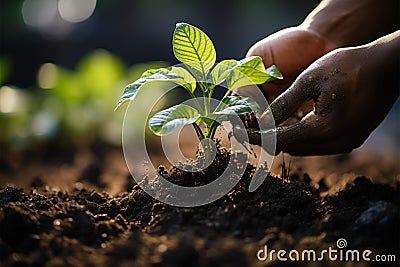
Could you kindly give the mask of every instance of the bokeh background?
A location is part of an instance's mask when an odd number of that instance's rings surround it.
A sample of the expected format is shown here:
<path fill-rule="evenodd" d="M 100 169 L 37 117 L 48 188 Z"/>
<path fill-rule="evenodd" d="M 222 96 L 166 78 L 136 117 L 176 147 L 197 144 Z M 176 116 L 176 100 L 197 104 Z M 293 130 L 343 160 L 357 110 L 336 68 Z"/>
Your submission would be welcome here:
<path fill-rule="evenodd" d="M 113 108 L 125 85 L 134 80 L 147 68 L 166 66 L 177 63 L 173 56 L 171 38 L 176 23 L 184 21 L 202 28 L 212 39 L 217 50 L 217 61 L 227 58 L 242 58 L 252 44 L 277 30 L 299 24 L 319 2 L 315 0 L 268 0 L 241 1 L 215 0 L 192 1 L 176 0 L 116 0 L 112 1 L 80 0 L 0 0 L 0 161 L 2 168 L 15 160 L 14 153 L 38 151 L 44 147 L 54 149 L 61 147 L 60 153 L 64 153 L 64 147 L 80 148 L 100 143 L 116 147 L 120 146 L 123 112 L 113 112 Z M 389 116 L 361 148 L 352 153 L 352 157 L 368 155 L 376 164 L 382 164 L 385 158 L 398 160 L 400 147 L 399 106 L 398 100 Z M 344 162 L 342 157 L 319 157 L 315 169 L 320 170 L 322 166 L 331 165 L 333 159 L 338 162 Z M 367 163 L 362 161 L 358 164 L 365 167 Z M 351 166 L 343 171 L 353 171 Z M 398 169 L 393 172 L 398 177 Z"/>
<path fill-rule="evenodd" d="M 11 1 L 1 0 L 1 51 L 0 58 L 1 76 L 0 107 L 2 127 L 1 141 L 21 149 L 25 149 L 37 140 L 61 138 L 82 144 L 100 140 L 116 145 L 120 144 L 121 112 L 114 114 L 112 109 L 126 84 L 133 81 L 147 68 L 165 66 L 178 63 L 173 57 L 171 40 L 176 22 L 184 21 L 197 26 L 204 30 L 213 40 L 217 50 L 218 61 L 227 58 L 242 58 L 253 43 L 267 35 L 284 27 L 298 24 L 315 5 L 316 1 L 194 1 L 172 0 L 163 1 L 127 0 L 106 1 L 86 0 L 21 0 Z"/>
<path fill-rule="evenodd" d="M 26 87 L 36 85 L 37 71 L 43 63 L 50 62 L 74 69 L 81 58 L 96 49 L 104 49 L 117 56 L 128 66 L 138 63 L 156 60 L 175 63 L 171 48 L 171 36 L 177 22 L 184 21 L 198 26 L 210 35 L 216 46 L 219 60 L 232 57 L 242 58 L 250 45 L 270 33 L 287 26 L 298 24 L 315 5 L 317 1 L 229 1 L 225 0 L 219 1 L 206 0 L 200 1 L 168 0 L 161 1 L 131 0 L 100 1 L 92 0 L 19 0 L 11 1 L 1 0 L 1 53 L 12 62 L 12 71 L 7 81 L 18 86 Z"/>

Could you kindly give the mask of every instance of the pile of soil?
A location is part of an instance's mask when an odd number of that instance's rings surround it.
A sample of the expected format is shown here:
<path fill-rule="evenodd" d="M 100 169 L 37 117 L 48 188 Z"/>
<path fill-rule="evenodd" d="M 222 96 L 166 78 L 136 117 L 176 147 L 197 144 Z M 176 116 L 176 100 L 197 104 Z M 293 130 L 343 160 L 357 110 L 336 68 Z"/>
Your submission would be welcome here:
<path fill-rule="evenodd" d="M 14 186 L 5 186 L 0 189 L 0 266 L 256 266 L 282 264 L 277 259 L 260 261 L 256 253 L 266 245 L 271 249 L 299 250 L 312 249 L 319 252 L 330 247 L 337 249 L 336 241 L 341 238 L 347 240 L 347 246 L 343 249 L 372 250 L 371 259 L 376 255 L 395 255 L 398 263 L 400 259 L 399 247 L 400 203 L 399 185 L 387 185 L 374 183 L 367 177 L 358 177 L 344 189 L 333 195 L 325 194 L 330 188 L 321 180 L 316 187 L 307 174 L 295 173 L 283 179 L 269 175 L 255 192 L 249 193 L 248 188 L 254 167 L 248 164 L 244 177 L 227 195 L 210 204 L 193 208 L 179 208 L 162 203 L 150 197 L 130 178 L 127 191 L 114 195 L 94 189 L 79 181 L 70 191 L 50 187 L 38 177 L 30 189 L 24 190 Z M 218 163 L 203 173 L 186 173 L 175 168 L 159 171 L 172 182 L 197 186 L 194 181 L 210 182 L 228 159 L 224 151 L 218 155 Z M 322 262 L 296 262 L 300 265 L 327 266 L 341 266 L 344 262 L 330 260 L 326 257 Z M 373 266 L 373 262 L 350 262 L 346 265 Z M 82 174 L 89 177 L 96 169 Z M 395 266 L 395 261 L 387 264 Z"/>

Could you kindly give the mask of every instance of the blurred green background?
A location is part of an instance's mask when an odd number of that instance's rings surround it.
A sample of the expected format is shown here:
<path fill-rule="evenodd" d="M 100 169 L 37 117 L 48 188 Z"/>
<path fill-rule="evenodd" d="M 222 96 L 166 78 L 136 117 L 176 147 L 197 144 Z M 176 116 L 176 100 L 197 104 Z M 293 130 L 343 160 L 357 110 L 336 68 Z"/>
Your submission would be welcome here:
<path fill-rule="evenodd" d="M 169 0 L 161 1 L 129 0 L 102 1 L 89 0 L 0 0 L 0 35 L 1 39 L 0 46 L 0 144 L 14 149 L 21 150 L 53 140 L 77 146 L 89 145 L 99 141 L 116 146 L 120 145 L 123 111 L 113 112 L 113 108 L 125 85 L 133 81 L 146 69 L 166 66 L 177 63 L 172 54 L 171 36 L 177 22 L 185 21 L 201 28 L 210 36 L 216 46 L 218 61 L 228 58 L 242 58 L 253 43 L 269 34 L 282 28 L 298 24 L 317 3 L 313 1 L 212 1 L 208 0 L 198 1 Z"/>

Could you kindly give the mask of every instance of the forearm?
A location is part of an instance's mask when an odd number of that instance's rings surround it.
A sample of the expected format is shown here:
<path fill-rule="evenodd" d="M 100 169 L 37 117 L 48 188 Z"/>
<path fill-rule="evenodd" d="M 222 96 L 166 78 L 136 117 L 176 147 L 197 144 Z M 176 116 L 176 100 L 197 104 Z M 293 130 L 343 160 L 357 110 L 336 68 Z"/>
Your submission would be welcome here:
<path fill-rule="evenodd" d="M 375 0 L 323 0 L 316 9 L 311 12 L 300 26 L 301 28 L 315 32 L 319 34 L 338 47 L 355 46 L 364 44 L 397 30 L 399 26 L 399 0 L 386 0 L 379 3 Z"/>

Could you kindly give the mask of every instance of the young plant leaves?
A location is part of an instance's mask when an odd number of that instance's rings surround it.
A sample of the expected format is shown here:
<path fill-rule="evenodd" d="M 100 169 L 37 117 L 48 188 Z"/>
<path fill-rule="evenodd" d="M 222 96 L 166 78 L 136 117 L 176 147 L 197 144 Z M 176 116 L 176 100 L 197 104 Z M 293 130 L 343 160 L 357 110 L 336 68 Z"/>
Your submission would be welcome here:
<path fill-rule="evenodd" d="M 202 31 L 196 27 L 186 23 L 177 23 L 173 36 L 173 49 L 175 57 L 180 61 L 185 64 L 196 72 L 201 74 L 201 78 L 205 78 L 207 74 L 214 64 L 216 59 L 216 52 L 213 44 L 210 38 Z"/>
<path fill-rule="evenodd" d="M 272 76 L 276 78 L 277 79 L 283 79 L 283 77 L 281 73 L 278 68 L 274 65 L 271 65 L 270 67 L 266 69 L 266 73 L 267 73 Z"/>
<path fill-rule="evenodd" d="M 228 87 L 230 91 L 237 88 L 249 85 L 261 84 L 277 79 L 281 79 L 283 78 L 281 74 L 278 69 L 274 66 L 270 67 L 268 71 L 262 71 L 258 69 L 251 66 L 242 65 L 235 68 L 227 78 L 226 77 Z"/>
<path fill-rule="evenodd" d="M 165 135 L 170 133 L 174 130 L 184 126 L 195 122 L 199 119 L 200 115 L 196 109 L 184 104 L 180 104 L 161 111 L 155 114 L 149 121 L 149 126 L 152 131 L 157 135 Z"/>
<path fill-rule="evenodd" d="M 216 121 L 219 124 L 224 121 L 228 120 L 228 115 L 239 115 L 254 112 L 258 110 L 259 106 L 257 102 L 248 97 L 236 96 L 227 96 L 221 101 L 219 105 L 214 112 L 206 116 L 201 117 L 200 119 L 207 124 L 211 125 L 212 121 Z"/>
<path fill-rule="evenodd" d="M 157 74 L 159 74 L 167 78 L 168 78 L 172 79 L 170 81 L 182 86 L 183 87 L 190 93 L 194 93 L 194 92 L 196 88 L 196 79 L 185 69 L 181 67 L 172 67 L 168 68 L 152 69 L 148 70 L 142 74 L 142 77 L 148 77 Z"/>
<path fill-rule="evenodd" d="M 187 105 L 181 104 L 156 113 L 149 121 L 149 128 L 157 135 L 165 135 L 185 125 L 192 124 L 200 140 L 214 137 L 215 131 L 222 121 L 227 120 L 230 115 L 239 115 L 256 111 L 260 108 L 255 101 L 247 97 L 235 96 L 230 96 L 233 89 L 248 85 L 261 84 L 276 79 L 282 79 L 282 75 L 274 65 L 265 70 L 261 57 L 257 56 L 242 59 L 238 61 L 233 59 L 222 61 L 213 68 L 216 58 L 216 53 L 213 43 L 205 33 L 196 27 L 185 23 L 178 23 L 173 34 L 173 51 L 176 58 L 186 65 L 187 69 L 176 67 L 156 69 L 149 70 L 143 73 L 140 79 L 127 86 L 117 105 L 116 109 L 124 103 L 133 99 L 137 93 L 144 85 L 154 82 L 173 82 L 185 88 L 194 100 L 198 110 Z M 210 102 L 215 86 L 225 81 L 229 87 L 223 99 L 215 110 L 211 111 Z M 202 108 L 195 95 L 196 85 L 198 84 L 204 98 L 204 107 Z M 202 133 L 199 125 L 205 123 L 206 134 Z"/>
<path fill-rule="evenodd" d="M 141 78 L 130 84 L 126 87 L 124 92 L 122 96 L 116 106 L 115 111 L 123 104 L 133 99 L 139 90 L 146 84 L 153 82 L 172 82 L 182 86 L 188 91 L 193 94 L 196 88 L 196 80 L 188 71 L 183 68 L 179 67 L 173 67 L 169 68 L 152 69 L 148 70 L 142 74 Z"/>
<path fill-rule="evenodd" d="M 213 70 L 211 72 L 211 79 L 213 84 L 219 84 L 225 80 L 229 74 L 238 67 L 242 66 L 246 66 L 251 67 L 257 69 L 261 71 L 265 71 L 265 68 L 262 61 L 261 57 L 257 56 L 252 56 L 238 61 L 236 60 L 224 60 L 217 64 Z"/>
<path fill-rule="evenodd" d="M 240 115 L 246 113 L 254 112 L 258 110 L 259 106 L 256 101 L 255 101 L 248 97 L 236 96 L 228 96 L 222 100 L 222 103 L 213 114 L 235 115 Z"/>
<path fill-rule="evenodd" d="M 217 85 L 223 82 L 230 73 L 237 65 L 239 61 L 232 59 L 228 59 L 230 60 L 224 60 L 219 63 L 215 66 L 211 72 L 210 76 L 212 84 Z"/>

